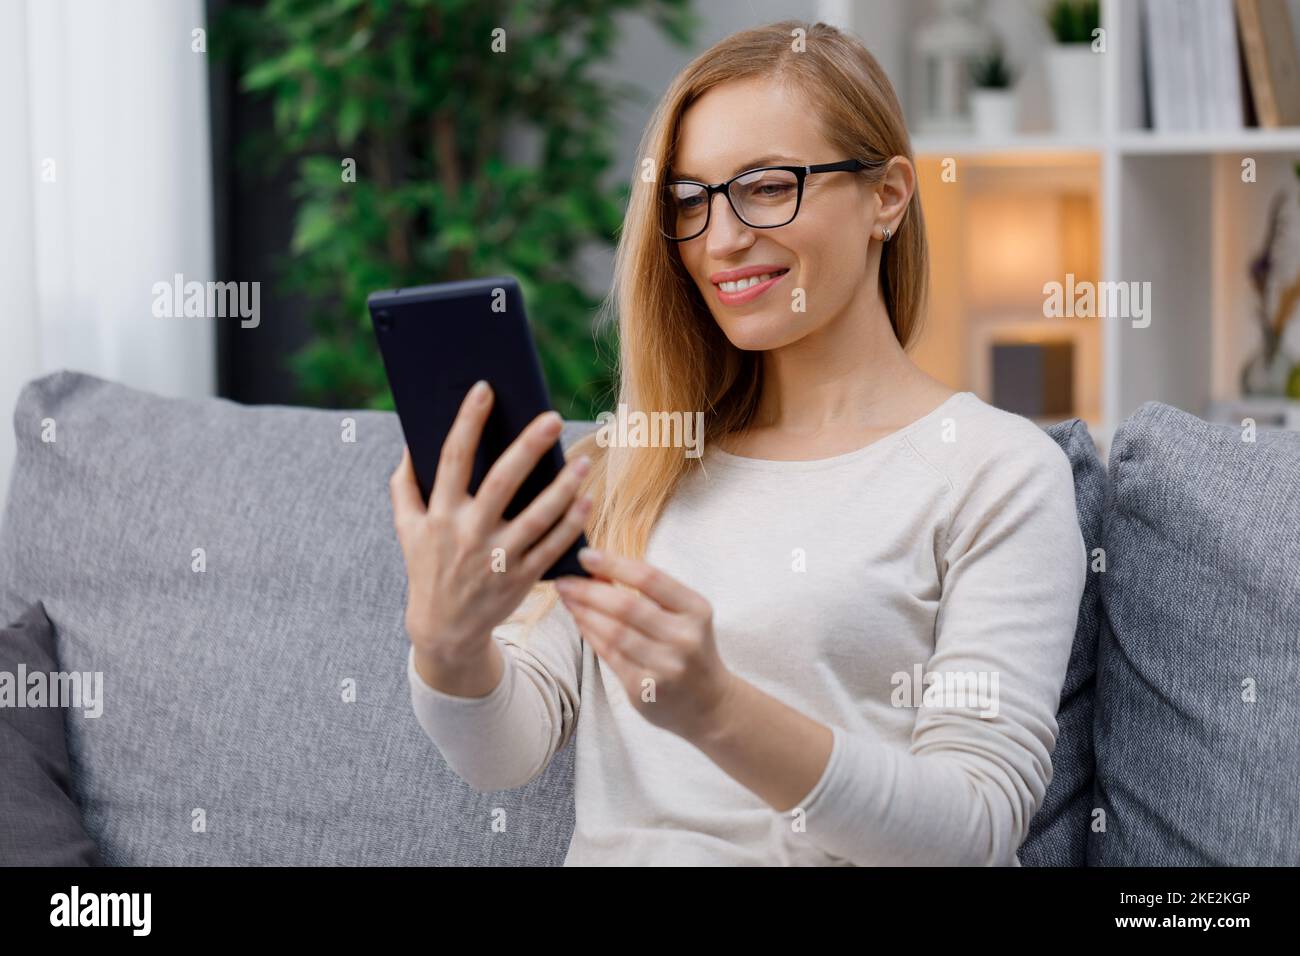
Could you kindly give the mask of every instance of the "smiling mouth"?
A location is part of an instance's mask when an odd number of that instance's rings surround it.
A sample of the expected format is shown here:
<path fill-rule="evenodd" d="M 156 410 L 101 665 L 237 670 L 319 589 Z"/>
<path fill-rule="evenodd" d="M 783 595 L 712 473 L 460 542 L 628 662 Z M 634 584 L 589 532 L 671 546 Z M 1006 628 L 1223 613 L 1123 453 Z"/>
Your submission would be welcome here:
<path fill-rule="evenodd" d="M 784 274 L 790 270 L 782 269 L 776 271 L 747 277 L 738 280 L 716 283 L 717 287 L 722 291 L 729 294 L 735 294 Z"/>

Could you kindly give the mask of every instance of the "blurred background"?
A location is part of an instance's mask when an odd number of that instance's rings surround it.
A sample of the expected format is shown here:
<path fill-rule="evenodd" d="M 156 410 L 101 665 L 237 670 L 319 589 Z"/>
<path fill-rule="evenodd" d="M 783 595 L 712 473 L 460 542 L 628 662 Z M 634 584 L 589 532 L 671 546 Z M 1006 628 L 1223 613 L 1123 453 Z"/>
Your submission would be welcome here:
<path fill-rule="evenodd" d="M 885 67 L 903 100 L 915 146 L 933 262 L 930 308 L 915 360 L 945 383 L 1041 422 L 1083 417 L 1104 455 L 1113 429 L 1146 400 L 1162 401 L 1210 419 L 1300 429 L 1300 0 L 472 0 L 0 0 L 0 412 L 7 424 L 20 385 L 43 372 L 71 367 L 163 394 L 336 407 L 391 407 L 363 302 L 371 290 L 506 273 L 520 278 L 555 405 L 569 418 L 590 418 L 612 404 L 614 332 L 592 324 L 610 282 L 612 253 L 643 127 L 671 77 L 698 52 L 734 30 L 786 18 L 823 20 L 857 33 Z M 256 283 L 257 319 L 184 314 L 189 283 Z M 0 429 L 0 482 L 7 482 L 14 436 Z"/>

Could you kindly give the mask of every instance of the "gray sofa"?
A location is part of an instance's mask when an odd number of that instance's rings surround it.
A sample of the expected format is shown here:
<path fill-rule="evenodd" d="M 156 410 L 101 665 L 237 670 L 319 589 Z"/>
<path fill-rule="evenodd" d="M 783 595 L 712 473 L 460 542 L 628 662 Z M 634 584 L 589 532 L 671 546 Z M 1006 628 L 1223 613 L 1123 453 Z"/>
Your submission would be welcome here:
<path fill-rule="evenodd" d="M 13 416 L 19 451 L 0 529 L 0 617 L 9 622 L 40 600 L 56 629 L 60 668 L 104 673 L 104 711 L 101 717 L 65 716 L 73 789 L 85 829 L 108 864 L 560 864 L 573 824 L 571 746 L 532 784 L 515 791 L 479 795 L 453 775 L 413 720 L 405 678 L 404 569 L 392 531 L 386 481 L 402 450 L 399 426 L 391 413 L 241 406 L 225 401 L 164 399 L 82 374 L 60 371 L 27 384 Z M 1048 429 L 1073 463 L 1081 528 L 1098 565 L 1089 578 L 1061 709 L 1052 783 L 1019 855 L 1024 865 L 1298 864 L 1300 849 L 1300 434 L 1262 431 L 1255 442 L 1164 405 L 1147 403 L 1117 430 L 1106 469 L 1081 421 Z M 589 424 L 569 423 L 565 445 Z"/>

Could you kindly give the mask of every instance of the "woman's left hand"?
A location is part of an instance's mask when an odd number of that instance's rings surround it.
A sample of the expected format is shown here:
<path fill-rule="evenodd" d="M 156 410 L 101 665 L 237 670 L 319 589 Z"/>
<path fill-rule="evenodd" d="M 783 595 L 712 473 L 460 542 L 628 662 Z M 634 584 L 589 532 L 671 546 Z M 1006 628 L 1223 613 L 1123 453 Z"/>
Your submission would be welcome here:
<path fill-rule="evenodd" d="M 585 548 L 578 557 L 593 577 L 565 576 L 556 580 L 557 591 L 600 658 L 614 670 L 634 707 L 651 723 L 693 741 L 718 730 L 737 679 L 725 666 L 716 649 L 712 623 L 712 606 L 702 596 L 646 562 Z"/>

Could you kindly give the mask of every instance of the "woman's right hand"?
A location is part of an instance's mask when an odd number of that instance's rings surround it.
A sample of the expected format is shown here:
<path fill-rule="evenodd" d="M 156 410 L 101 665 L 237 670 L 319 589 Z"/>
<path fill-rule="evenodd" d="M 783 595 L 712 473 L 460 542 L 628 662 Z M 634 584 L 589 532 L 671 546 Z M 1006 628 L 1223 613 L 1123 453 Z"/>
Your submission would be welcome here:
<path fill-rule="evenodd" d="M 474 496 L 467 492 L 476 451 L 492 406 L 492 389 L 483 381 L 469 390 L 444 444 L 427 508 L 421 498 L 408 447 L 390 482 L 395 527 L 407 569 L 408 587 L 405 627 L 417 654 L 448 669 L 480 659 L 491 643 L 491 631 L 514 611 L 540 577 L 573 543 L 583 529 L 591 506 L 589 496 L 576 497 L 580 481 L 591 465 L 585 457 L 567 463 L 557 478 L 512 521 L 504 520 L 504 510 L 543 455 L 551 449 L 563 429 L 558 412 L 545 412 L 532 421 L 490 468 Z M 500 560 L 493 560 L 498 547 L 504 552 Z"/>

